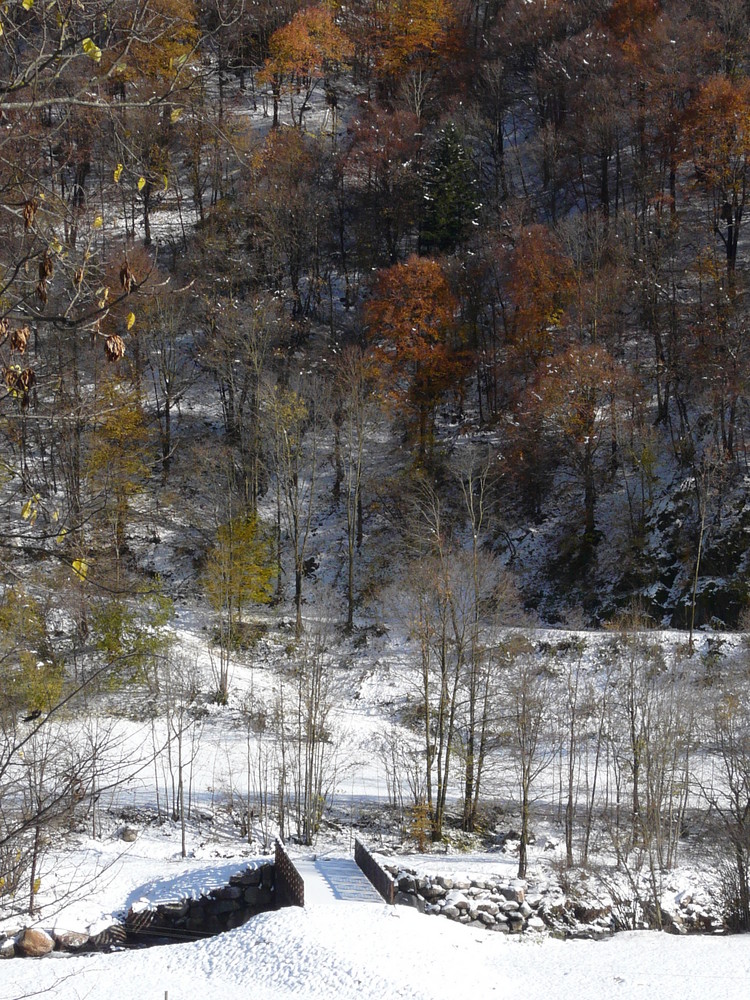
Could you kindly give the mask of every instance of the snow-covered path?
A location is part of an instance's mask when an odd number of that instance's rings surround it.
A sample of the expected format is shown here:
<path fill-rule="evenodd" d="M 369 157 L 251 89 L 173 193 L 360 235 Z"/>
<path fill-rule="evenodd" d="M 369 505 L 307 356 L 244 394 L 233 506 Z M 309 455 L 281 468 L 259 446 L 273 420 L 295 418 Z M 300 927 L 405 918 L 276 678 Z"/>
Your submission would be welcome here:
<path fill-rule="evenodd" d="M 295 866 L 304 880 L 306 905 L 326 905 L 339 902 L 358 902 L 382 904 L 383 900 L 364 875 L 353 859 L 344 857 L 314 857 L 294 859 Z"/>

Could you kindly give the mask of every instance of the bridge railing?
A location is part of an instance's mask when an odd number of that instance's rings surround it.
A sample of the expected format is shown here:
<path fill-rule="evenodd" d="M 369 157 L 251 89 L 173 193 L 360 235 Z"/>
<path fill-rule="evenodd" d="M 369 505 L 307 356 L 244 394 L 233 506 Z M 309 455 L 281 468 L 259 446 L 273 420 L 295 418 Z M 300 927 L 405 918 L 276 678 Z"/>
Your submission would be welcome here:
<path fill-rule="evenodd" d="M 293 906 L 304 907 L 304 880 L 294 865 L 281 839 L 277 837 L 275 843 L 275 883 L 276 907 Z"/>
<path fill-rule="evenodd" d="M 395 901 L 395 883 L 391 876 L 381 867 L 368 850 L 356 837 L 354 854 L 356 863 L 377 891 L 387 903 L 393 905 Z"/>

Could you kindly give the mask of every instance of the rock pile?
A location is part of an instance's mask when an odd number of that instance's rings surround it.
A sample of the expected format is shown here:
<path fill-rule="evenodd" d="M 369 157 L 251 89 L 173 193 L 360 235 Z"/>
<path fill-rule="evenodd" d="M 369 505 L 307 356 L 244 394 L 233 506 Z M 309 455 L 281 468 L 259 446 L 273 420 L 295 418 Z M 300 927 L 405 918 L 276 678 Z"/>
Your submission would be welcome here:
<path fill-rule="evenodd" d="M 542 897 L 538 894 L 528 894 L 527 882 L 519 879 L 504 881 L 490 877 L 486 879 L 419 875 L 413 870 L 386 865 L 383 866 L 393 877 L 397 885 L 396 904 L 414 906 L 424 913 L 441 915 L 461 923 L 507 933 L 544 930 L 545 924 L 537 913 Z"/>
<path fill-rule="evenodd" d="M 596 893 L 591 886 L 576 886 L 566 893 L 555 881 L 534 888 L 525 880 L 489 876 L 482 878 L 419 874 L 413 869 L 380 862 L 396 883 L 396 903 L 414 907 L 427 914 L 441 915 L 467 925 L 512 934 L 547 932 L 563 938 L 603 938 L 623 928 L 652 928 L 658 925 L 655 915 L 646 904 L 639 905 L 631 900 L 618 898 L 614 900 L 605 893 Z M 683 892 L 674 895 L 668 907 L 662 906 L 661 923 L 663 929 L 678 934 L 693 932 L 715 933 L 723 931 L 722 919 L 703 893 Z"/>
<path fill-rule="evenodd" d="M 27 957 L 41 957 L 55 951 L 72 953 L 87 952 L 107 952 L 126 945 L 126 933 L 122 924 L 114 924 L 97 933 L 91 934 L 83 932 L 56 929 L 48 931 L 38 927 L 27 927 L 15 935 L 0 940 L 0 958 Z"/>

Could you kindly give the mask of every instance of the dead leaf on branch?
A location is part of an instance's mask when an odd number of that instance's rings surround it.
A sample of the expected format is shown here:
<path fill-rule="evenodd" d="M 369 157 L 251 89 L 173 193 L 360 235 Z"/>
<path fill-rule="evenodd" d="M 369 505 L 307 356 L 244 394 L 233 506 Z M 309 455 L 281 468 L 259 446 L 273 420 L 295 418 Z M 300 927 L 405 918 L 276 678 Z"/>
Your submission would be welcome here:
<path fill-rule="evenodd" d="M 108 337 L 105 344 L 105 350 L 108 361 L 113 362 L 119 361 L 125 355 L 125 343 L 119 335 L 114 334 Z"/>
<path fill-rule="evenodd" d="M 27 231 L 33 223 L 36 212 L 38 208 L 38 202 L 33 199 L 25 201 L 23 212 L 24 226 Z"/>
<path fill-rule="evenodd" d="M 136 280 L 127 260 L 121 266 L 119 275 L 121 287 L 122 287 L 126 294 L 130 294 L 135 283 Z"/>
<path fill-rule="evenodd" d="M 30 330 L 29 327 L 23 327 L 14 330 L 11 335 L 11 340 L 10 345 L 12 350 L 16 350 L 21 354 L 25 353 L 30 334 Z"/>
<path fill-rule="evenodd" d="M 45 252 L 39 263 L 39 275 L 40 281 L 44 281 L 53 275 L 54 267 L 52 258 L 48 252 Z"/>

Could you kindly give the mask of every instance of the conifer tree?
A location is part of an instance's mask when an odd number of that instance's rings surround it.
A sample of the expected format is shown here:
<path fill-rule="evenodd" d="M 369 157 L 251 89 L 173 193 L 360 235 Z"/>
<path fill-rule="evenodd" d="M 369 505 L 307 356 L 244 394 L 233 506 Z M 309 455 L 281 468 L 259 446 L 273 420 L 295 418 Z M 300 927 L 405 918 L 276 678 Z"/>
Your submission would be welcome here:
<path fill-rule="evenodd" d="M 450 252 L 466 239 L 480 207 L 476 179 L 472 165 L 454 124 L 452 122 L 440 131 L 433 155 L 425 170 L 423 185 L 424 209 L 421 233 L 422 249 Z"/>

